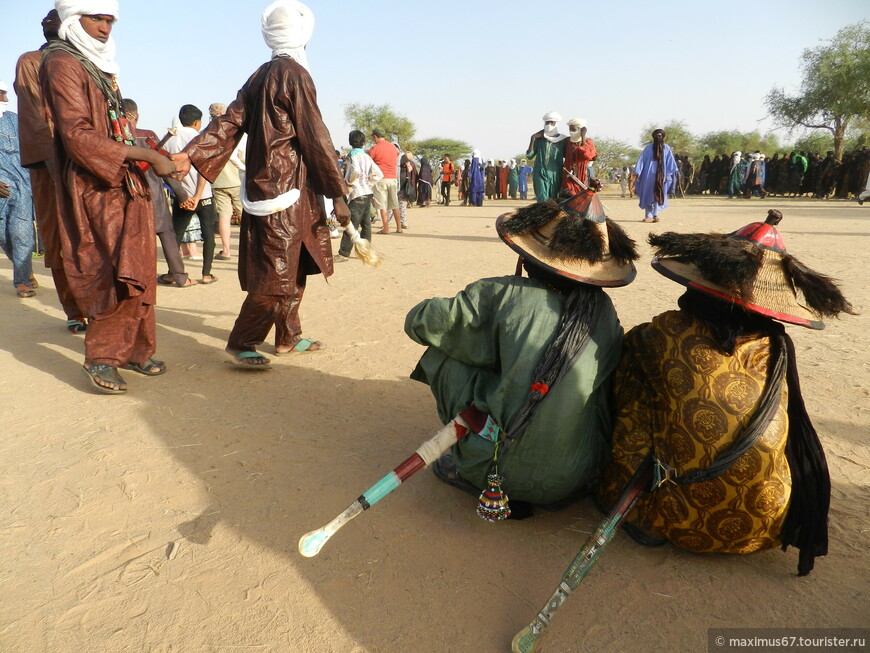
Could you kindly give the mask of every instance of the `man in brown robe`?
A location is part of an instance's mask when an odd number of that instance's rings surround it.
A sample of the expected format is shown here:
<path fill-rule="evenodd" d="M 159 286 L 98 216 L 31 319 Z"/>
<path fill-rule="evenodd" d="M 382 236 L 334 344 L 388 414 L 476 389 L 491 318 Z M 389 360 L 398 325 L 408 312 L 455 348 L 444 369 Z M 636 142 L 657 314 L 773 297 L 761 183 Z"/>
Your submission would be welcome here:
<path fill-rule="evenodd" d="M 117 67 L 112 56 L 115 49 L 109 35 L 117 15 L 117 1 L 105 0 L 90 2 L 102 13 L 87 15 L 76 13 L 75 2 L 59 0 L 55 3 L 61 20 L 60 39 L 46 46 L 39 76 L 43 98 L 55 128 L 55 158 L 60 182 L 56 185 L 59 211 L 59 230 L 64 266 L 71 293 L 82 312 L 90 321 L 85 340 L 84 371 L 95 388 L 110 395 L 126 392 L 126 384 L 116 369 L 122 367 L 151 376 L 166 372 L 166 365 L 151 358 L 155 350 L 156 253 L 153 208 L 144 178 L 134 161 L 148 162 L 163 177 L 175 173 L 173 162 L 153 150 L 132 145 L 134 141 L 124 114 L 115 78 Z"/>
<path fill-rule="evenodd" d="M 269 360 L 256 350 L 275 326 L 275 355 L 323 349 L 323 343 L 302 337 L 299 308 L 308 275 L 322 273 L 326 278 L 334 272 L 329 231 L 317 195 L 333 198 L 336 217 L 343 226 L 351 216 L 344 198 L 346 186 L 335 160 L 335 150 L 316 101 L 315 87 L 305 66 L 304 48 L 314 24 L 309 8 L 292 0 L 270 6 L 263 18 L 263 35 L 274 56 L 250 77 L 224 115 L 214 119 L 181 153 L 172 157 L 182 173 L 192 163 L 207 180 L 213 181 L 227 163 L 243 133 L 247 133 L 246 177 L 242 187 L 243 210 L 240 235 L 239 274 L 241 288 L 248 293 L 225 348 L 235 364 L 253 369 L 268 369 Z"/>
<path fill-rule="evenodd" d="M 14 86 L 18 101 L 20 154 L 22 166 L 29 170 L 37 225 L 45 253 L 44 263 L 51 271 L 58 297 L 67 318 L 67 328 L 73 333 L 85 332 L 86 322 L 71 293 L 62 262 L 60 239 L 58 229 L 58 212 L 54 184 L 54 178 L 56 174 L 52 131 L 42 101 L 38 75 L 42 53 L 41 49 L 25 53 L 18 59 Z M 56 10 L 51 10 L 42 22 L 43 32 L 47 42 L 57 40 L 60 21 Z"/>

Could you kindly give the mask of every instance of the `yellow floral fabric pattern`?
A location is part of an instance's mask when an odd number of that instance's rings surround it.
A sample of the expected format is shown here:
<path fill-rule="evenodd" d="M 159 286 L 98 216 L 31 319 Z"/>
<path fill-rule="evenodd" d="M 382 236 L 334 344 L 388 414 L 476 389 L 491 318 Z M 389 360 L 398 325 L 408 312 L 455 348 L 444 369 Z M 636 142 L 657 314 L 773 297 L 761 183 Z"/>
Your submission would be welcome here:
<path fill-rule="evenodd" d="M 728 448 L 743 431 L 757 409 L 767 376 L 770 358 L 769 337 L 739 337 L 733 355 L 726 355 L 714 340 L 707 325 L 684 311 L 669 311 L 626 333 L 621 362 L 615 374 L 615 419 L 612 460 L 602 477 L 597 496 L 604 507 L 610 507 L 652 446 L 660 461 L 674 468 L 676 476 L 709 466 L 718 452 Z M 667 481 L 639 501 L 627 520 L 654 539 L 663 537 L 679 547 L 696 552 L 748 553 L 777 546 L 791 491 L 791 477 L 785 453 L 788 425 L 786 383 L 782 383 L 780 402 L 771 423 L 755 445 L 718 479 L 682 486 Z"/>

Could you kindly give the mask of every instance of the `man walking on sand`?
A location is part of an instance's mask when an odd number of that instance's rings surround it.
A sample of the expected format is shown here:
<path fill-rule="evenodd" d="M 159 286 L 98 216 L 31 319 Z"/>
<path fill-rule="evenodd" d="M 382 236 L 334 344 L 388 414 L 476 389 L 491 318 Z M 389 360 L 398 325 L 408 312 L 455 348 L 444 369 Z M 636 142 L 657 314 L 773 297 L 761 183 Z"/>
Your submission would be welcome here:
<path fill-rule="evenodd" d="M 658 214 L 668 206 L 668 196 L 675 182 L 678 171 L 676 161 L 670 147 L 664 143 L 666 135 L 663 129 L 657 129 L 652 132 L 653 142 L 646 146 L 636 164 L 634 170 L 637 176 L 636 183 L 636 191 L 639 201 L 639 206 L 645 211 L 644 222 L 659 222 Z"/>
<path fill-rule="evenodd" d="M 316 101 L 316 90 L 307 69 L 305 46 L 313 34 L 314 16 L 308 7 L 292 0 L 280 0 L 267 7 L 262 16 L 262 33 L 273 57 L 251 76 L 223 115 L 216 118 L 173 159 L 185 173 L 192 163 L 206 179 L 214 180 L 226 164 L 245 132 L 249 135 L 246 156 L 247 179 L 242 189 L 243 210 L 240 234 L 239 276 L 242 289 L 248 293 L 228 340 L 226 350 L 234 364 L 250 369 L 269 369 L 270 360 L 256 350 L 275 326 L 275 355 L 321 350 L 326 346 L 318 340 L 303 338 L 299 310 L 308 275 L 322 273 L 326 278 L 334 272 L 329 231 L 317 195 L 332 198 L 336 217 L 342 225 L 348 224 L 351 214 L 344 198 L 346 186 L 335 160 L 335 150 Z"/>

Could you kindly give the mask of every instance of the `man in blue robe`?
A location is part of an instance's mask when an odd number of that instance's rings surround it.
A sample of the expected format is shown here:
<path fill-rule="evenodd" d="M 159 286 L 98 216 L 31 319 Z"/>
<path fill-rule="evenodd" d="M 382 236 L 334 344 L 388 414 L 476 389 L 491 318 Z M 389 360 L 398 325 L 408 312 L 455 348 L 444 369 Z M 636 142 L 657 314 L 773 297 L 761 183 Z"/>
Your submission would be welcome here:
<path fill-rule="evenodd" d="M 19 297 L 31 297 L 35 294 L 31 255 L 34 251 L 35 237 L 30 179 L 25 169 L 21 166 L 18 133 L 18 115 L 6 110 L 8 105 L 8 87 L 4 82 L 0 82 L 0 246 L 13 265 L 13 284 Z"/>
<path fill-rule="evenodd" d="M 658 214 L 668 206 L 668 195 L 673 187 L 678 171 L 676 161 L 670 147 L 664 143 L 666 133 L 661 129 L 657 129 L 652 132 L 653 142 L 645 147 L 635 166 L 636 180 L 636 192 L 639 199 L 639 207 L 643 209 L 645 213 L 644 222 L 659 222 Z"/>
<path fill-rule="evenodd" d="M 484 176 L 481 166 L 480 151 L 474 150 L 472 154 L 472 159 L 468 175 L 468 190 L 472 206 L 482 206 L 484 193 Z"/>
<path fill-rule="evenodd" d="M 521 159 L 518 171 L 518 187 L 520 199 L 525 200 L 527 199 L 528 191 L 528 175 L 533 174 L 533 168 L 527 164 L 527 159 Z"/>

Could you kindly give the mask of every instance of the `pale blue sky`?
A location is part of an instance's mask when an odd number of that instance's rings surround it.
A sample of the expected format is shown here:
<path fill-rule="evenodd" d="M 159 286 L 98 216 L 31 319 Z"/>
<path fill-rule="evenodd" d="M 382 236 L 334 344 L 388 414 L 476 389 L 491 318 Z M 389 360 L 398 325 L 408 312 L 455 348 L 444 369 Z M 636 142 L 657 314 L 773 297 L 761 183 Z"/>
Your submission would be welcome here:
<path fill-rule="evenodd" d="M 870 4 L 865 0 L 768 0 L 752 3 L 713 3 L 680 0 L 667 3 L 632 0 L 594 3 L 563 0 L 540 2 L 482 0 L 443 4 L 379 0 L 356 2 L 310 0 L 317 24 L 307 52 L 322 111 L 337 147 L 346 145 L 348 128 L 342 106 L 352 102 L 388 104 L 415 123 L 418 139 L 438 136 L 463 140 L 482 150 L 485 158 L 511 156 L 524 149 L 546 110 L 556 109 L 564 118 L 581 117 L 589 122 L 589 136 L 618 138 L 637 146 L 641 128 L 650 123 L 682 119 L 695 134 L 726 129 L 769 130 L 762 99 L 774 84 L 794 90 L 800 82 L 799 59 L 801 51 L 831 37 L 845 25 L 870 17 Z M 260 35 L 259 19 L 268 2 L 213 0 L 193 6 L 178 0 L 121 0 L 120 18 L 113 33 L 117 43 L 122 93 L 140 103 L 141 125 L 162 133 L 182 104 L 191 103 L 205 111 L 212 101 L 230 102 L 246 79 L 270 54 Z M 3 0 L 0 78 L 11 85 L 17 56 L 42 44 L 40 21 L 53 4 L 39 0 Z"/>

